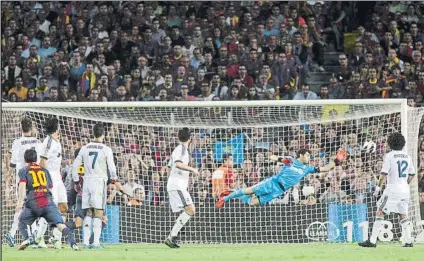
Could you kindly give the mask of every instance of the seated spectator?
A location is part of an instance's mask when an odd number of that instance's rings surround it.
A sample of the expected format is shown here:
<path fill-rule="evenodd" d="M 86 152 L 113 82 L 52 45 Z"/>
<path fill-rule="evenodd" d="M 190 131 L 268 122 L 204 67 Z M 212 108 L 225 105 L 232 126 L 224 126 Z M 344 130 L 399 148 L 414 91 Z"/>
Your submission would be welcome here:
<path fill-rule="evenodd" d="M 15 86 L 9 89 L 8 96 L 9 94 L 9 99 L 11 94 L 15 94 L 17 99 L 16 101 L 25 101 L 27 98 L 28 92 L 28 88 L 24 86 L 23 87 L 23 82 L 22 77 L 19 76 L 15 78 Z"/>
<path fill-rule="evenodd" d="M 316 97 L 318 97 L 316 93 L 311 91 L 310 88 L 311 87 L 307 84 L 303 84 L 302 87 L 302 92 L 296 92 L 298 93 L 294 96 L 293 100 L 313 100 L 318 98 Z"/>

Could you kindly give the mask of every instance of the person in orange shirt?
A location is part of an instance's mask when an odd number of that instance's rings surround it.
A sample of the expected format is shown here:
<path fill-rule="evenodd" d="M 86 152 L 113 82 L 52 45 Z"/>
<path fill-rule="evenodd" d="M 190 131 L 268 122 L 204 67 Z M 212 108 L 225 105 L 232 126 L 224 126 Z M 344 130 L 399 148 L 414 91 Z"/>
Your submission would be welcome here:
<path fill-rule="evenodd" d="M 8 93 L 8 95 L 11 95 L 13 93 L 17 95 L 18 101 L 23 101 L 27 99 L 28 88 L 24 87 L 23 84 L 23 80 L 21 76 L 19 76 L 15 78 L 15 84 L 16 86 L 10 89 Z"/>
<path fill-rule="evenodd" d="M 222 192 L 227 191 L 228 191 L 234 188 L 235 182 L 235 177 L 234 179 L 232 168 L 233 170 L 233 156 L 230 154 L 225 154 L 227 155 L 223 155 L 223 165 L 213 172 L 212 177 L 212 197 L 214 198 L 218 198 Z"/>

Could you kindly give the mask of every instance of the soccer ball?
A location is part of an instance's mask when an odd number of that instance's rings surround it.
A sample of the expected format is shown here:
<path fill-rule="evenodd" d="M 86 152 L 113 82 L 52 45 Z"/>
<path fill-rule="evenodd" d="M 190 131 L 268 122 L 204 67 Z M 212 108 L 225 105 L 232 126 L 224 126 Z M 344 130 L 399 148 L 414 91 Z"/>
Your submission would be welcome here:
<path fill-rule="evenodd" d="M 377 146 L 375 142 L 371 141 L 367 141 L 363 144 L 362 149 L 362 150 L 366 152 L 367 153 L 374 153 L 376 150 Z"/>

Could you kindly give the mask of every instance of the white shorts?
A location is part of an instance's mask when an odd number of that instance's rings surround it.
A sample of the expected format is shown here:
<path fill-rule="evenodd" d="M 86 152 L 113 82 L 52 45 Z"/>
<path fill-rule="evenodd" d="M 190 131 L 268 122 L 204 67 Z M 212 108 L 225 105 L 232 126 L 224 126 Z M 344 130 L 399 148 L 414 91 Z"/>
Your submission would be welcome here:
<path fill-rule="evenodd" d="M 104 210 L 106 206 L 107 194 L 107 179 L 100 179 L 92 178 L 90 179 L 84 179 L 83 189 L 82 194 L 82 209 L 89 209 L 91 208 Z"/>
<path fill-rule="evenodd" d="M 173 212 L 175 213 L 184 210 L 185 207 L 193 204 L 192 198 L 191 197 L 189 193 L 185 190 L 171 190 L 173 191 L 168 191 L 169 199 L 169 203 Z"/>
<path fill-rule="evenodd" d="M 65 186 L 62 180 L 53 180 L 53 187 L 51 190 L 53 198 L 54 203 L 57 205 L 59 204 L 57 203 L 67 203 L 67 191 Z"/>
<path fill-rule="evenodd" d="M 407 214 L 408 212 L 409 200 L 409 195 L 407 195 L 395 194 L 387 190 L 385 190 L 382 196 L 377 203 L 377 205 L 378 209 L 382 211 L 386 214 L 394 213 L 403 214 Z"/>

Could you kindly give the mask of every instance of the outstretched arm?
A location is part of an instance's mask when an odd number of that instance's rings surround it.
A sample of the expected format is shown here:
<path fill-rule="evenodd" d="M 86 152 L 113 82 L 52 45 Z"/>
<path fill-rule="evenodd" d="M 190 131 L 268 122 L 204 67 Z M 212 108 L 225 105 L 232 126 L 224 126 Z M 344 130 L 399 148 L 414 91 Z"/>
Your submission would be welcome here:
<path fill-rule="evenodd" d="M 335 161 L 330 161 L 327 165 L 320 167 L 317 168 L 318 172 L 327 172 L 331 170 L 337 165 L 339 165 L 335 163 L 337 162 L 338 163 L 340 162 L 336 159 Z"/>

